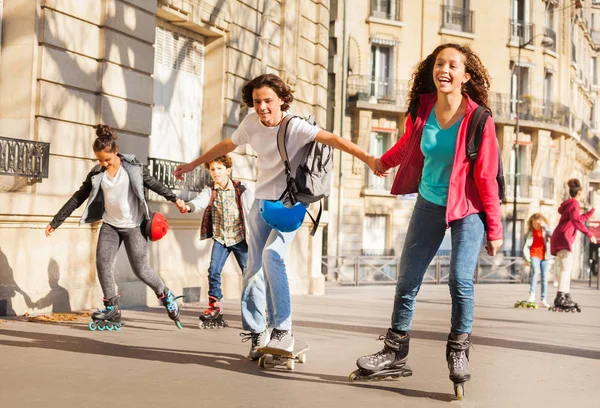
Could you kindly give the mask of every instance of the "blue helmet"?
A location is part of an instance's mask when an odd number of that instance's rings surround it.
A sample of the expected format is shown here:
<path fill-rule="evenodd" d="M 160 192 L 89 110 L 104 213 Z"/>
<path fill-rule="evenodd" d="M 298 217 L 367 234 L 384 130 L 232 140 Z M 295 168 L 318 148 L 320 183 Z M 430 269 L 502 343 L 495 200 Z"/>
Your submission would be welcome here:
<path fill-rule="evenodd" d="M 291 207 L 286 207 L 281 200 L 276 201 L 264 200 L 260 200 L 259 210 L 262 217 L 269 226 L 281 232 L 292 232 L 297 230 L 303 222 L 306 212 L 307 206 L 299 201 Z"/>

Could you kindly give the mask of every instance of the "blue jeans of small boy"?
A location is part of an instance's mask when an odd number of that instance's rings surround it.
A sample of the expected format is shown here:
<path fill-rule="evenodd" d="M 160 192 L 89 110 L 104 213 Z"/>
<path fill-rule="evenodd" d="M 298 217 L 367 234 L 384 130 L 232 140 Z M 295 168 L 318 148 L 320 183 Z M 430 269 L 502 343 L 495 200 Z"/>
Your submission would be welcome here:
<path fill-rule="evenodd" d="M 284 233 L 270 227 L 264 220 L 259 211 L 260 200 L 256 199 L 253 204 L 246 220 L 249 255 L 247 268 L 243 276 L 243 282 L 241 304 L 242 325 L 244 330 L 248 330 L 254 333 L 259 333 L 265 331 L 267 324 L 265 310 L 267 310 L 269 318 L 269 327 L 281 330 L 291 330 L 292 326 L 290 294 L 286 266 L 283 260 L 297 231 Z"/>
<path fill-rule="evenodd" d="M 397 331 L 410 331 L 417 296 L 425 273 L 441 244 L 447 227 L 446 220 L 446 207 L 437 205 L 426 200 L 419 195 L 410 221 L 401 257 L 399 275 L 397 282 L 391 328 Z M 474 275 L 484 236 L 484 216 L 480 214 L 473 214 L 450 223 L 452 247 L 449 278 L 449 288 L 452 300 L 451 328 L 452 332 L 471 333 L 472 329 L 474 306 Z"/>
<path fill-rule="evenodd" d="M 228 247 L 218 241 L 213 239 L 213 245 L 211 255 L 211 262 L 208 270 L 209 290 L 208 294 L 216 299 L 221 300 L 223 296 L 221 286 L 221 273 L 225 263 L 232 251 L 243 274 L 246 267 L 248 258 L 248 246 L 245 240 Z"/>
<path fill-rule="evenodd" d="M 530 284 L 530 294 L 535 294 L 537 283 L 538 277 L 541 272 L 541 300 L 546 300 L 547 290 L 547 273 L 549 261 L 547 260 L 542 260 L 537 257 L 531 257 L 531 266 L 533 273 Z"/>

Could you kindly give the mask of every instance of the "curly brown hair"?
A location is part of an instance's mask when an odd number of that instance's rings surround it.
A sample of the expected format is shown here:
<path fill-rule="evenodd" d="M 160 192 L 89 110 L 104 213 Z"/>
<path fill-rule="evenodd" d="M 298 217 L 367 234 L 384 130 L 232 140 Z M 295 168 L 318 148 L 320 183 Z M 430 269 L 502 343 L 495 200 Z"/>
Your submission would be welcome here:
<path fill-rule="evenodd" d="M 97 152 L 106 150 L 108 153 L 113 152 L 117 149 L 116 141 L 119 136 L 107 125 L 98 124 L 96 127 L 96 134 L 97 138 L 93 144 L 93 151 Z"/>
<path fill-rule="evenodd" d="M 258 89 L 264 87 L 270 87 L 284 103 L 281 107 L 281 111 L 286 111 L 290 108 L 290 104 L 293 102 L 294 98 L 290 87 L 284 83 L 282 79 L 273 74 L 263 74 L 253 79 L 242 87 L 242 101 L 250 108 L 254 107 L 254 102 L 252 94 L 254 89 Z"/>
<path fill-rule="evenodd" d="M 535 213 L 528 219 L 527 223 L 527 227 L 528 233 L 533 231 L 533 222 L 537 220 L 541 220 L 547 226 L 549 226 L 549 222 L 547 218 L 543 215 L 540 213 Z"/>
<path fill-rule="evenodd" d="M 490 87 L 490 77 L 488 72 L 477 55 L 467 46 L 463 46 L 453 43 L 440 44 L 434 51 L 418 64 L 412 76 L 411 83 L 411 87 L 408 99 L 408 111 L 410 112 L 419 102 L 419 98 L 421 94 L 436 92 L 437 89 L 433 80 L 433 68 L 438 54 L 443 50 L 447 48 L 454 48 L 465 56 L 465 71 L 471 76 L 470 80 L 463 85 L 462 92 L 468 94 L 469 97 L 479 105 L 489 109 L 488 104 L 488 95 Z"/>
<path fill-rule="evenodd" d="M 221 164 L 228 169 L 232 167 L 233 163 L 231 157 L 228 155 L 223 155 L 211 161 L 204 163 L 204 167 L 208 170 L 210 170 L 210 167 L 212 163 L 217 163 Z"/>

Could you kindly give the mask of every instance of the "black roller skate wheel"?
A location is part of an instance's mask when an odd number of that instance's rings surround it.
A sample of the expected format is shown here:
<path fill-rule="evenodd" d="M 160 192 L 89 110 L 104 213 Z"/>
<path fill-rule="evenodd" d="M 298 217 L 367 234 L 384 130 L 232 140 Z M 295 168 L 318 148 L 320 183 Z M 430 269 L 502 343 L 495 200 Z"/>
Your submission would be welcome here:
<path fill-rule="evenodd" d="M 456 398 L 456 400 L 463 400 L 464 396 L 464 383 L 455 383 L 454 386 L 454 391 Z"/>
<path fill-rule="evenodd" d="M 581 309 L 579 308 L 576 309 L 578 313 L 581 313 Z"/>

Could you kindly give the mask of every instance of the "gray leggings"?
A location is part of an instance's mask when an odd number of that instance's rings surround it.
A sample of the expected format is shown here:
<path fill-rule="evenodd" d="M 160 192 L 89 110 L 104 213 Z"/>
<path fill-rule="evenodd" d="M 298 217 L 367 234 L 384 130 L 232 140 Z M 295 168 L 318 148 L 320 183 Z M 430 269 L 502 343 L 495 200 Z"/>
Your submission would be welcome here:
<path fill-rule="evenodd" d="M 148 256 L 148 244 L 146 239 L 142 232 L 140 227 L 132 228 L 117 228 L 104 222 L 100 230 L 98 241 L 96 259 L 96 265 L 99 279 L 103 292 L 105 298 L 110 298 L 117 295 L 115 285 L 113 270 L 117 252 L 124 241 L 127 255 L 134 273 L 142 281 L 147 285 L 152 288 L 157 295 L 162 294 L 165 289 L 165 285 L 156 272 L 149 267 Z"/>

